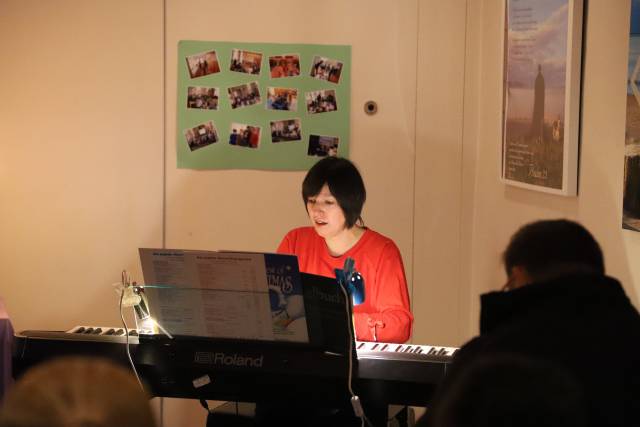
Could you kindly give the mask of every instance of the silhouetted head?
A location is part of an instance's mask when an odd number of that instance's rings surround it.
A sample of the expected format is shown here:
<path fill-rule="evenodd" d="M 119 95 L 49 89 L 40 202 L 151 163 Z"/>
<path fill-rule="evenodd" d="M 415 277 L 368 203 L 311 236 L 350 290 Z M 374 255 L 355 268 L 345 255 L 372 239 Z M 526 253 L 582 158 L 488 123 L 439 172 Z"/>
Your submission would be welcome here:
<path fill-rule="evenodd" d="M 33 368 L 17 381 L 6 397 L 0 415 L 0 427 L 155 427 L 147 396 L 131 373 L 123 368 L 104 359 L 81 357 L 66 357 L 42 364 Z"/>
<path fill-rule="evenodd" d="M 578 223 L 564 219 L 557 220 L 542 220 L 527 224 L 518 230 L 512 237 L 503 255 L 504 265 L 507 276 L 511 277 L 521 271 L 532 281 L 538 281 L 550 279 L 566 274 L 577 273 L 584 273 L 605 274 L 603 255 L 600 246 L 588 230 Z"/>

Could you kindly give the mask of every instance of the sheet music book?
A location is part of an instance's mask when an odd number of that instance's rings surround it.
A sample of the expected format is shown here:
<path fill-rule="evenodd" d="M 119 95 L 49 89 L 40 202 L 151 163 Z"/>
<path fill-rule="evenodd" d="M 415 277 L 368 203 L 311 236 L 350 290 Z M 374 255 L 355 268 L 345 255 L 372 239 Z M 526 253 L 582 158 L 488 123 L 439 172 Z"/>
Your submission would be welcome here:
<path fill-rule="evenodd" d="M 297 258 L 292 255 L 266 253 L 205 251 L 139 248 L 145 285 L 144 292 L 147 298 L 151 316 L 172 334 L 225 338 L 304 342 L 309 340 L 302 288 Z"/>

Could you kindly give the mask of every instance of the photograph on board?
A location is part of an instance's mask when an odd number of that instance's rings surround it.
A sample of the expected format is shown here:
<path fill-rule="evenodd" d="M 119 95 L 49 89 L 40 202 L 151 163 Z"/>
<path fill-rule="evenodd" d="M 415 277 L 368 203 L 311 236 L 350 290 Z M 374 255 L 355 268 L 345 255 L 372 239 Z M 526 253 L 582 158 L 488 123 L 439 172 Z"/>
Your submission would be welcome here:
<path fill-rule="evenodd" d="M 272 143 L 299 141 L 301 140 L 301 123 L 300 119 L 297 118 L 291 119 L 275 121 L 270 121 L 271 137 Z"/>
<path fill-rule="evenodd" d="M 234 109 L 255 105 L 261 103 L 261 97 L 258 82 L 251 82 L 249 83 L 228 88 L 228 91 L 231 108 Z"/>
<path fill-rule="evenodd" d="M 262 53 L 242 50 L 237 49 L 233 49 L 231 57 L 230 70 L 231 71 L 256 75 L 260 74 L 262 58 Z"/>
<path fill-rule="evenodd" d="M 191 79 L 201 77 L 220 72 L 220 68 L 216 52 L 215 50 L 196 54 L 186 57 L 187 66 Z"/>
<path fill-rule="evenodd" d="M 332 136 L 314 135 L 310 135 L 309 140 L 308 150 L 307 154 L 310 156 L 317 156 L 321 157 L 332 156 L 337 156 L 338 147 L 339 143 L 339 138 Z"/>
<path fill-rule="evenodd" d="M 305 95 L 307 111 L 309 114 L 313 114 L 337 111 L 337 102 L 335 92 L 335 90 L 321 90 L 319 91 L 315 91 L 307 92 Z"/>
<path fill-rule="evenodd" d="M 251 148 L 255 149 L 259 148 L 261 128 L 259 127 L 246 124 L 236 123 L 231 123 L 229 140 L 229 144 L 234 146 Z"/>
<path fill-rule="evenodd" d="M 188 87 L 187 96 L 187 108 L 199 109 L 216 110 L 218 109 L 219 95 L 219 89 L 211 87 Z"/>
<path fill-rule="evenodd" d="M 300 60 L 298 54 L 290 54 L 292 55 L 269 56 L 270 76 L 272 78 L 295 77 L 300 75 Z"/>
<path fill-rule="evenodd" d="M 213 122 L 210 121 L 184 131 L 185 138 L 189 148 L 192 151 L 208 146 L 214 143 L 218 142 L 218 133 Z"/>
<path fill-rule="evenodd" d="M 268 87 L 267 90 L 267 99 L 266 108 L 269 109 L 274 110 L 297 111 L 298 105 L 298 90 L 294 88 Z"/>
<path fill-rule="evenodd" d="M 319 56 L 315 56 L 311 67 L 310 76 L 320 80 L 324 80 L 338 84 L 344 63 L 337 60 Z"/>

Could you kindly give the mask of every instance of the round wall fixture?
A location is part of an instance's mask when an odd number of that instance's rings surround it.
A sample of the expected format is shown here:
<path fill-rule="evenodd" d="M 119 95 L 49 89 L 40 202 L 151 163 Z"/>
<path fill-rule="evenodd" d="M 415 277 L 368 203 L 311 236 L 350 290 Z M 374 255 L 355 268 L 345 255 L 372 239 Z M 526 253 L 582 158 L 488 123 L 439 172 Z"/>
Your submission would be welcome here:
<path fill-rule="evenodd" d="M 377 103 L 374 101 L 367 101 L 364 105 L 364 110 L 366 114 L 371 115 L 375 114 L 377 112 L 378 106 L 377 108 Z"/>

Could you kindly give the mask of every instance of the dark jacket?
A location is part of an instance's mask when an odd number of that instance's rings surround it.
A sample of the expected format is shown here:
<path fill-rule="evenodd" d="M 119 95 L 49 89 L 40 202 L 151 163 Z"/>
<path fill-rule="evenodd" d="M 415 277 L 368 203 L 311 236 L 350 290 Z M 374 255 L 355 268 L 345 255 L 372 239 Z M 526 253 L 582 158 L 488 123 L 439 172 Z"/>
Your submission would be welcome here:
<path fill-rule="evenodd" d="M 459 350 L 435 401 L 433 410 L 437 410 L 438 401 L 446 396 L 447 387 L 463 368 L 477 358 L 506 353 L 530 357 L 560 366 L 575 378 L 584 391 L 590 426 L 640 426 L 640 316 L 629 300 L 619 282 L 614 279 L 600 275 L 579 274 L 532 284 L 507 292 L 491 292 L 481 296 L 480 335 L 466 344 Z M 537 406 L 533 401 L 532 410 Z"/>

